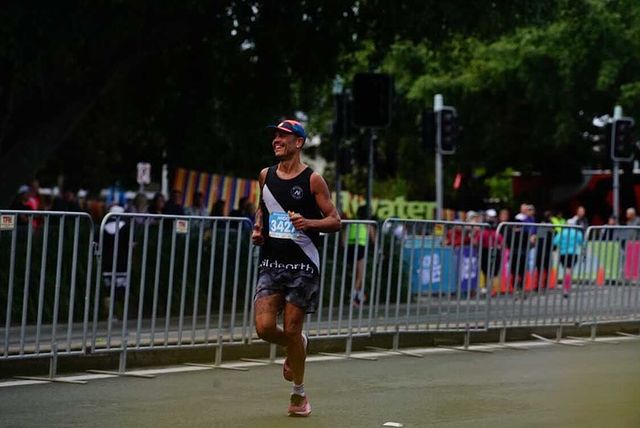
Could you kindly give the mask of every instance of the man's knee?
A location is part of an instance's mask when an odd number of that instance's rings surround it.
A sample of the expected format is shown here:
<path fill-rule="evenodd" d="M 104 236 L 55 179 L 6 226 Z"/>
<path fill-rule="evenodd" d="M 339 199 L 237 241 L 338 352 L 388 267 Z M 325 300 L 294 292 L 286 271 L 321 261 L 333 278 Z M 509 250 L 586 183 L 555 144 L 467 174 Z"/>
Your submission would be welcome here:
<path fill-rule="evenodd" d="M 284 332 L 285 335 L 290 342 L 294 342 L 300 340 L 301 340 L 302 328 L 302 323 L 290 323 L 287 325 L 285 325 Z"/>
<path fill-rule="evenodd" d="M 275 324 L 267 323 L 263 323 L 256 320 L 255 329 L 256 327 L 256 332 L 259 338 L 269 341 L 269 339 L 273 338 L 277 331 L 277 327 Z"/>

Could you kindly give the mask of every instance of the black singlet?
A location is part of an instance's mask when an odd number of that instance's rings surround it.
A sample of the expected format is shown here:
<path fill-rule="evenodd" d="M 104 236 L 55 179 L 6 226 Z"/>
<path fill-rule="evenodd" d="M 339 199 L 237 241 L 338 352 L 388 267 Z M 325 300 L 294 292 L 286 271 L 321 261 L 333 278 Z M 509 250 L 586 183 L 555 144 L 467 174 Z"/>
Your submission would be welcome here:
<path fill-rule="evenodd" d="M 291 179 L 280 179 L 276 172 L 277 166 L 272 166 L 268 170 L 262 190 L 260 203 L 263 219 L 263 227 L 262 231 L 265 241 L 261 249 L 260 268 L 271 268 L 279 270 L 297 271 L 318 274 L 320 262 L 319 253 L 319 233 L 311 231 L 297 231 L 289 220 L 288 212 L 292 211 L 300 214 L 307 219 L 322 219 L 322 214 L 311 191 L 310 181 L 313 170 L 307 166 L 299 175 Z"/>

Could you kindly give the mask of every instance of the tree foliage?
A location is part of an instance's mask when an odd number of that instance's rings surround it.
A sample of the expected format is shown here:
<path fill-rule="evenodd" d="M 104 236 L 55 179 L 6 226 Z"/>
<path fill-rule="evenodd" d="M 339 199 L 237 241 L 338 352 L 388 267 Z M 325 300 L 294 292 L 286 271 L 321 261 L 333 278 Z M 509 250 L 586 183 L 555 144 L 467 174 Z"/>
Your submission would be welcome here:
<path fill-rule="evenodd" d="M 457 106 L 464 129 L 460 150 L 445 161 L 449 175 L 460 170 L 469 178 L 481 165 L 485 174 L 465 182 L 469 204 L 486 192 L 483 179 L 501 174 L 506 168 L 549 175 L 562 182 L 574 179 L 582 166 L 593 164 L 589 145 L 580 139 L 592 116 L 608 113 L 617 102 L 632 116 L 640 113 L 640 6 L 636 1 L 555 0 L 497 2 L 485 0 L 470 2 L 355 0 L 339 2 L 304 0 L 299 2 L 247 1 L 122 2 L 105 0 L 98 2 L 7 2 L 0 23 L 0 59 L 5 73 L 0 74 L 0 206 L 6 205 L 19 185 L 35 174 L 51 185 L 58 174 L 64 174 L 69 185 L 99 190 L 119 180 L 133 186 L 136 162 L 147 161 L 158 167 L 165 158 L 171 165 L 250 177 L 273 160 L 264 125 L 300 110 L 308 114 L 312 133 L 324 133 L 332 116 L 331 79 L 339 73 L 349 81 L 357 71 L 387 71 L 394 75 L 396 91 L 392 126 L 381 133 L 376 149 L 376 176 L 380 190 L 406 188 L 410 198 L 433 199 L 433 157 L 419 145 L 417 122 L 420 111 L 431 104 L 434 94 L 443 93 L 446 103 Z M 365 175 L 361 166 L 348 181 L 355 191 L 363 187 Z M 356 148 L 366 147 L 363 135 L 353 141 Z M 322 151 L 331 158 L 332 144 L 323 144 Z"/>

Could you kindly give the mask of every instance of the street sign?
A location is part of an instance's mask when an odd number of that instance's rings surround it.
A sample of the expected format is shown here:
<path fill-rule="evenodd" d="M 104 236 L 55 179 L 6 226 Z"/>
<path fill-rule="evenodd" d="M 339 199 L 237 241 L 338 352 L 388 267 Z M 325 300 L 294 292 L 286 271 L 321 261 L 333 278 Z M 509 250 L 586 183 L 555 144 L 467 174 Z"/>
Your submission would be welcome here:
<path fill-rule="evenodd" d="M 16 225 L 16 216 L 14 215 L 3 215 L 1 216 L 0 217 L 0 230 L 6 230 L 10 231 L 14 229 Z"/>
<path fill-rule="evenodd" d="M 151 180 L 151 164 L 147 163 L 139 162 L 137 165 L 137 183 L 142 185 L 143 184 L 150 184 Z"/>

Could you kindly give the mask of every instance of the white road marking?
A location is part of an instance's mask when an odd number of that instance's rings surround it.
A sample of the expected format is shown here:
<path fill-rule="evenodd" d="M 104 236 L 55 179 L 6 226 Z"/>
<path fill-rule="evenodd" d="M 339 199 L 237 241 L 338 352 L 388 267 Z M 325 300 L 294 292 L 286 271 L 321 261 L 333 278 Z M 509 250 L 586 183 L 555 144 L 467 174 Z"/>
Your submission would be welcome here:
<path fill-rule="evenodd" d="M 138 375 L 154 375 L 212 370 L 212 367 L 189 366 L 185 365 L 161 368 L 133 370 L 126 373 Z M 402 348 L 401 351 L 424 355 L 457 352 L 454 348 L 423 347 L 421 348 Z M 103 374 L 82 374 L 78 375 L 60 377 L 61 379 L 90 381 L 118 377 L 117 375 Z M 517 347 L 528 348 L 553 346 L 553 343 L 537 340 L 508 342 L 508 347 Z M 47 381 L 33 380 L 8 380 L 0 383 L 0 388 L 43 384 L 52 383 Z M 264 363 L 253 361 L 240 361 L 224 363 L 224 367 L 245 368 L 258 367 L 270 364 L 269 360 L 265 358 Z M 399 355 L 390 349 L 388 353 L 384 351 L 376 352 L 369 351 L 352 353 L 354 357 L 367 358 L 379 358 L 395 356 Z M 347 355 L 312 355 L 307 358 L 307 362 L 316 362 L 344 360 Z M 616 337 L 598 337 L 596 342 L 609 342 L 613 343 L 638 340 L 634 337 L 614 336 Z M 469 345 L 471 350 L 497 350 L 502 349 L 500 344 Z M 588 344 L 588 338 L 581 340 L 575 340 L 563 338 L 563 342 Z M 284 359 L 279 357 L 273 363 L 282 364 Z"/>

